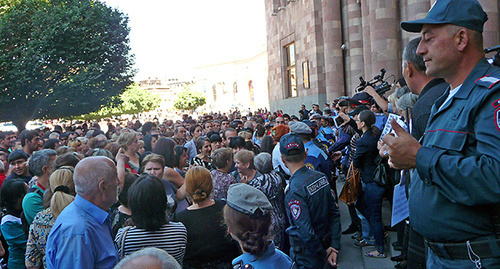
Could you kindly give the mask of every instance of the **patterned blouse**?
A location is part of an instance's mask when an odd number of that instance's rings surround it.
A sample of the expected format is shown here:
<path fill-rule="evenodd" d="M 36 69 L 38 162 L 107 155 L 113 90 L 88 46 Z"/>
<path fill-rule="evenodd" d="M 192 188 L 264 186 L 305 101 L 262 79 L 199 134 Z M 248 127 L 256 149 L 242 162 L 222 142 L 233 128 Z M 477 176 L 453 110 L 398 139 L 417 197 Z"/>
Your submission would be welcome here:
<path fill-rule="evenodd" d="M 248 184 L 263 192 L 266 196 L 273 207 L 274 211 L 272 215 L 272 230 L 270 234 L 274 235 L 273 241 L 274 239 L 275 244 L 278 248 L 283 249 L 284 245 L 284 235 L 286 227 L 286 221 L 285 204 L 284 197 L 285 181 L 275 169 L 269 173 L 254 177 Z"/>
<path fill-rule="evenodd" d="M 38 213 L 37 213 L 30 227 L 26 250 L 25 263 L 27 267 L 40 267 L 43 263 L 43 267 L 46 268 L 45 253 L 46 244 L 48 236 L 55 222 L 55 219 L 52 213 L 50 208 L 48 208 Z"/>
<path fill-rule="evenodd" d="M 210 162 L 207 162 L 197 156 L 196 156 L 191 160 L 190 164 L 196 166 L 201 166 L 207 168 L 208 170 L 212 170 L 213 169 L 211 161 L 211 157 L 210 160 Z"/>
<path fill-rule="evenodd" d="M 232 176 L 228 174 L 222 172 L 218 170 L 213 170 L 209 173 L 211 173 L 213 181 L 213 189 L 211 194 L 211 198 L 215 200 L 219 200 L 226 199 L 227 197 L 227 193 L 228 189 L 231 184 L 237 183 L 236 179 Z"/>

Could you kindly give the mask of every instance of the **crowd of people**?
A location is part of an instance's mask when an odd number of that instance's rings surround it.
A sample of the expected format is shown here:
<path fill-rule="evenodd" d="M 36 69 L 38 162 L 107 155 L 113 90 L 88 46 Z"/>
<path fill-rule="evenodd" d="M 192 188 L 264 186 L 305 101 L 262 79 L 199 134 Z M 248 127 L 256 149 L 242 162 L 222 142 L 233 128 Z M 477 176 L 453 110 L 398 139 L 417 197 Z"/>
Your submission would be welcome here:
<path fill-rule="evenodd" d="M 368 258 L 388 258 L 387 229 L 382 220 L 382 202 L 386 197 L 391 203 L 394 185 L 406 187 L 410 216 L 395 226 L 398 232 L 393 247 L 401 250 L 401 255 L 390 257 L 401 268 L 499 268 L 498 235 L 498 185 L 491 180 L 498 175 L 498 153 L 500 122 L 499 70 L 483 59 L 481 31 L 487 16 L 475 0 L 460 0 L 462 5 L 455 5 L 451 0 L 438 0 L 425 19 L 401 23 L 403 30 L 422 33 L 423 37 L 411 40 L 403 50 L 403 77 L 387 97 L 370 87 L 352 96 L 342 96 L 321 107 L 314 103 L 309 111 L 303 104 L 296 114 L 261 110 L 253 112 L 207 113 L 196 118 L 184 113 L 181 118 L 149 121 L 109 119 L 103 131 L 98 123 L 72 122 L 47 128 L 18 132 L 0 132 L 0 200 L 2 209 L 0 254 L 7 268 L 136 268 L 144 266 L 163 268 L 328 268 L 337 267 L 341 253 L 341 235 L 352 235 L 353 247 L 372 248 L 363 254 Z M 353 171 L 359 172 L 363 192 L 348 207 L 350 226 L 341 231 L 337 186 Z M 455 6 L 468 7 L 469 13 L 462 14 Z M 380 181 L 382 170 L 389 183 Z M 454 57 L 440 57 L 447 52 Z"/>
<path fill-rule="evenodd" d="M 350 162 L 361 169 L 366 193 L 370 192 L 369 186 L 379 191 L 365 203 L 370 210 L 359 214 L 366 222 L 365 233 L 357 235 L 355 243 L 365 246 L 377 243 L 377 251 L 368 255 L 385 258 L 380 211 L 383 189 L 370 183 L 370 170 L 378 153 L 377 146 L 378 136 L 387 118 L 369 91 L 352 97 L 339 97 L 322 110 L 314 103 L 310 112 L 302 105 L 298 116 L 277 112 L 258 111 L 244 115 L 239 112 L 224 114 L 210 113 L 195 119 L 186 114 L 177 121 L 109 121 L 105 133 L 99 124 L 82 122 L 42 129 L 0 133 L 0 154 L 4 166 L 1 193 L 5 214 L 2 224 L 2 233 L 6 242 L 8 268 L 63 268 L 76 264 L 83 269 L 96 266 L 111 267 L 121 259 L 146 247 L 154 247 L 165 251 L 184 268 L 233 268 L 233 263 L 245 265 L 255 259 L 270 255 L 284 263 L 280 268 L 289 268 L 294 264 L 302 268 L 317 268 L 326 262 L 336 265 L 340 244 L 340 216 L 337 201 L 336 178 L 346 173 Z M 403 115 L 413 104 L 403 107 L 400 101 L 412 93 L 403 87 L 390 96 L 389 109 Z M 230 188 L 238 186 L 243 196 L 231 204 Z M 361 231 L 361 225 L 355 226 L 358 216 L 353 214 L 353 225 L 343 233 Z M 334 118 L 341 118 L 344 122 L 336 127 Z M 243 251 L 252 255 L 238 258 Z M 91 249 L 91 252 L 79 253 L 81 249 Z M 370 207 L 378 203 L 376 210 Z"/>

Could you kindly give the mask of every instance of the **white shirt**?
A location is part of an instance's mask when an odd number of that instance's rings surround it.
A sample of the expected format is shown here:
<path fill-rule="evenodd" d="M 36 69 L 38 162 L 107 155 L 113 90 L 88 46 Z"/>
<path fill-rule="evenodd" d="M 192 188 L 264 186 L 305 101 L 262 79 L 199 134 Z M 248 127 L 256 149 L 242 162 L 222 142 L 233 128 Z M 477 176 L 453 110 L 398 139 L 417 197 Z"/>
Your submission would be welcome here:
<path fill-rule="evenodd" d="M 272 153 L 273 168 L 276 169 L 277 169 L 279 165 L 287 175 L 290 175 L 290 171 L 289 170 L 284 164 L 282 161 L 281 157 L 281 153 L 279 149 L 280 147 L 280 143 L 278 142 L 275 146 Z"/>

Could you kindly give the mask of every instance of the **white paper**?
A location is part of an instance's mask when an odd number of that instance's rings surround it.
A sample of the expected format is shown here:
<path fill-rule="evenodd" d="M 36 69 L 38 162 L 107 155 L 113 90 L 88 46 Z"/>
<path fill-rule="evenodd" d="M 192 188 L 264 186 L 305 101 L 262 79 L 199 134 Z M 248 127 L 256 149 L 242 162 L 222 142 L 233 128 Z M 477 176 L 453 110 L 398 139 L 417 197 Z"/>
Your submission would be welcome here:
<path fill-rule="evenodd" d="M 391 222 L 391 226 L 395 226 L 395 225 L 409 217 L 409 212 L 408 201 L 406 196 L 405 187 L 404 185 L 399 184 L 394 186 L 393 205 Z"/>
<path fill-rule="evenodd" d="M 392 127 L 391 122 L 392 119 L 395 119 L 400 126 L 405 130 L 408 131 L 408 128 L 406 124 L 402 119 L 402 117 L 396 114 L 390 113 L 388 116 L 387 122 L 386 123 L 383 129 L 379 140 L 382 140 L 383 136 L 384 136 L 387 134 L 392 133 L 397 137 L 396 133 L 395 132 Z"/>

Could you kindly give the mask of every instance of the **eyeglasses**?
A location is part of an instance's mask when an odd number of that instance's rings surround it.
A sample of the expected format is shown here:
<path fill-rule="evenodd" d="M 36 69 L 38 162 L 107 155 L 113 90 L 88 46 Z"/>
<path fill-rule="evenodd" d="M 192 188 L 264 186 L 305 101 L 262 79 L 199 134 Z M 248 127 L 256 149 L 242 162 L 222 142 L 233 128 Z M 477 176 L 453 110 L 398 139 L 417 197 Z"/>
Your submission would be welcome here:
<path fill-rule="evenodd" d="M 276 121 L 277 124 L 283 124 L 285 122 L 283 121 Z"/>

